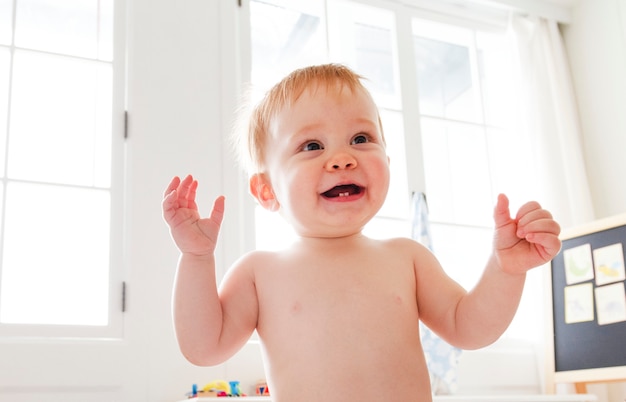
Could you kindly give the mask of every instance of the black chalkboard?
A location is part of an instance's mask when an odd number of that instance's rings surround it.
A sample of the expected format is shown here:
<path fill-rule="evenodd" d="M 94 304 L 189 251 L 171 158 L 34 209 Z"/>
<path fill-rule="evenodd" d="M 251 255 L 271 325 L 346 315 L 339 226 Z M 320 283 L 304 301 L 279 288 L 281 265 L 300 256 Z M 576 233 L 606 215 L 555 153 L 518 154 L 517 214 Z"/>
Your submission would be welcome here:
<path fill-rule="evenodd" d="M 555 373 L 577 370 L 589 370 L 616 367 L 626 367 L 626 321 L 615 320 L 607 322 L 605 313 L 598 313 L 597 289 L 611 285 L 613 291 L 621 292 L 620 285 L 623 289 L 626 283 L 621 276 L 613 274 L 613 279 L 603 280 L 597 283 L 603 271 L 598 274 L 597 267 L 600 253 L 596 259 L 595 250 L 610 248 L 613 256 L 621 244 L 623 272 L 623 254 L 626 249 L 626 217 L 620 217 L 618 225 L 601 229 L 597 227 L 587 232 L 583 231 L 575 236 L 563 238 L 563 245 L 560 252 L 551 263 L 551 284 L 554 367 Z M 577 264 L 571 264 L 573 252 L 568 250 L 582 250 L 584 255 L 589 249 L 593 268 L 592 278 L 572 280 L 572 276 L 567 276 Z M 581 294 L 591 294 L 593 310 L 589 316 L 589 305 L 585 304 L 586 318 L 578 320 L 570 318 L 582 309 L 573 309 L 572 286 L 583 285 L 577 288 L 584 290 Z M 570 296 L 566 303 L 566 290 Z M 600 293 L 605 291 L 601 288 Z"/>

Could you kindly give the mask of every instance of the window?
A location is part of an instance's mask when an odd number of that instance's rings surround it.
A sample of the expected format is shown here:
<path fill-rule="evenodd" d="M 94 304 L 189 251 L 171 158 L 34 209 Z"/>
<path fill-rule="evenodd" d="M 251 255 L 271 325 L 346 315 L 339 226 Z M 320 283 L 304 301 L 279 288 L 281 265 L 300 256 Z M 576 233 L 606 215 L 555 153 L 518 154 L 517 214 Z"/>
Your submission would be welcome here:
<path fill-rule="evenodd" d="M 367 84 L 381 112 L 391 163 L 392 183 L 386 204 L 364 232 L 373 237 L 410 236 L 410 196 L 413 191 L 425 191 L 428 196 L 434 251 L 449 274 L 466 288 L 471 288 L 479 278 L 491 250 L 493 229 L 492 212 L 498 193 L 503 192 L 510 197 L 512 211 L 517 207 L 516 202 L 525 202 L 528 186 L 524 173 L 527 150 L 526 140 L 516 129 L 519 125 L 515 118 L 516 102 L 514 49 L 504 27 L 507 18 L 494 18 L 494 23 L 477 22 L 452 16 L 445 17 L 393 3 L 378 2 L 373 6 L 360 1 L 285 2 L 259 0 L 250 2 L 252 34 L 252 80 L 254 86 L 264 90 L 294 68 L 302 65 L 332 61 L 345 63 L 367 78 Z M 291 234 L 279 217 L 257 207 L 257 247 L 272 248 L 284 245 Z M 536 334 L 529 334 L 524 324 L 512 326 L 508 336 L 535 340 Z M 523 323 L 525 319 L 522 306 L 515 321 Z"/>
<path fill-rule="evenodd" d="M 113 0 L 75 0 L 59 2 L 48 0 L 0 0 L 0 146 L 0 317 L 0 335 L 112 336 L 120 333 L 121 284 L 120 279 L 121 231 L 120 170 L 118 164 L 122 139 L 113 136 L 113 106 L 119 107 L 119 91 L 114 91 Z"/>
<path fill-rule="evenodd" d="M 472 286 L 478 278 L 477 272 L 467 269 L 468 260 L 481 269 L 491 250 L 493 205 L 498 192 L 506 192 L 513 200 L 523 196 L 526 185 L 524 177 L 524 139 L 515 128 L 514 108 L 516 97 L 512 83 L 516 81 L 514 74 L 512 48 L 505 33 L 498 31 L 493 32 L 413 18 L 412 29 L 418 92 L 424 174 L 436 253 L 451 275 L 466 287 Z"/>

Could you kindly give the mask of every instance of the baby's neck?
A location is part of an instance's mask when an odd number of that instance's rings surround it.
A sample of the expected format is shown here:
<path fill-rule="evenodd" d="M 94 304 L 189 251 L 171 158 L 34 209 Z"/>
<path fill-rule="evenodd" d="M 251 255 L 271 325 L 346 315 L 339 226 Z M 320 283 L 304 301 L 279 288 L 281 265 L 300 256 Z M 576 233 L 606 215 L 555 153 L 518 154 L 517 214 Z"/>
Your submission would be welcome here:
<path fill-rule="evenodd" d="M 302 247 L 310 250 L 318 248 L 326 250 L 336 248 L 340 248 L 345 249 L 345 248 L 362 246 L 366 242 L 371 240 L 359 232 L 346 236 L 330 237 L 300 236 L 294 245 L 295 247 Z"/>

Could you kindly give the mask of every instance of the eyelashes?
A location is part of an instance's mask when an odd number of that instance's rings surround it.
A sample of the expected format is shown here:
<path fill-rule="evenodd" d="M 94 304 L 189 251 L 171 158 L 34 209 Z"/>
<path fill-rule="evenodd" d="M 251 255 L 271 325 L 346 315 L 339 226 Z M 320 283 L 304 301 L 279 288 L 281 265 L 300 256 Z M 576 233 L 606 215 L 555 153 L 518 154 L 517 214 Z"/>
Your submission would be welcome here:
<path fill-rule="evenodd" d="M 307 140 L 299 146 L 298 150 L 306 152 L 311 151 L 317 151 L 325 149 L 323 143 L 317 140 Z M 350 141 L 350 145 L 355 145 L 368 143 L 373 142 L 373 137 L 371 135 L 364 133 L 359 133 L 353 137 Z"/>
<path fill-rule="evenodd" d="M 362 133 L 355 136 L 351 141 L 351 145 L 362 144 L 370 142 L 372 142 L 372 137 L 367 134 Z"/>
<path fill-rule="evenodd" d="M 301 145 L 299 149 L 302 151 L 312 151 L 323 150 L 324 148 L 322 144 L 318 141 L 308 141 Z"/>

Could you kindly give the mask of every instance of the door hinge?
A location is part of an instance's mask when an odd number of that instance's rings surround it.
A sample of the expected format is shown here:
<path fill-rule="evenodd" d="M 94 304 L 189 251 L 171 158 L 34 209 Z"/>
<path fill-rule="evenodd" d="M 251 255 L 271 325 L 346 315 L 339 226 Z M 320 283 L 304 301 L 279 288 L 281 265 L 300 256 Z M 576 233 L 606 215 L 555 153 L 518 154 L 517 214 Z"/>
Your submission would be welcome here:
<path fill-rule="evenodd" d="M 126 312 L 126 293 L 127 289 L 126 282 L 122 282 L 122 292 L 121 309 L 123 313 Z"/>
<path fill-rule="evenodd" d="M 127 139 L 128 137 L 128 111 L 124 111 L 124 139 Z"/>

